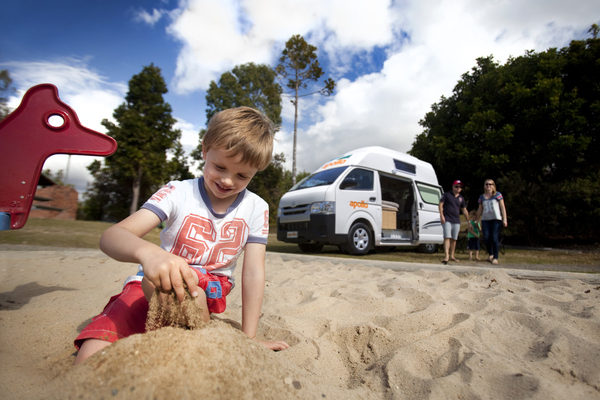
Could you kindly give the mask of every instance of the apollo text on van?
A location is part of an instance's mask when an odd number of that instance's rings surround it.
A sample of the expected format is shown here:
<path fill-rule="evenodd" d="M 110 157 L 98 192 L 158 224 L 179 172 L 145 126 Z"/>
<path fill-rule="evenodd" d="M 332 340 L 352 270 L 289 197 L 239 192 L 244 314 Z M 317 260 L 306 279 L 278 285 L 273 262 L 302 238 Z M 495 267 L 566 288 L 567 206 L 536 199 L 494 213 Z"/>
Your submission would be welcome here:
<path fill-rule="evenodd" d="M 433 252 L 438 244 L 444 243 L 438 206 L 443 190 L 439 185 L 433 166 L 407 154 L 380 147 L 367 147 L 351 151 L 326 163 L 312 174 L 298 183 L 280 199 L 277 218 L 277 237 L 280 241 L 298 244 L 303 252 L 319 252 L 324 245 L 336 245 L 351 254 L 366 254 L 374 247 L 383 249 L 395 246 L 418 246 L 421 251 Z"/>

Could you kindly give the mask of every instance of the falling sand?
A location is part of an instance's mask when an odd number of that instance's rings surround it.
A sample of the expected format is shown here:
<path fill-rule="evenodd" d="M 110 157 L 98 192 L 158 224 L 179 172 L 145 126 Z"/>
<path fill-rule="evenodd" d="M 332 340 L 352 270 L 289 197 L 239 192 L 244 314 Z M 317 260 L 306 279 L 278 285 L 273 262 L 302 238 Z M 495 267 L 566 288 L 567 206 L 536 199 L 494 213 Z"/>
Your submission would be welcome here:
<path fill-rule="evenodd" d="M 201 328 L 205 323 L 202 318 L 203 309 L 190 294 L 184 282 L 185 291 L 184 302 L 179 302 L 174 292 L 164 295 L 164 300 L 160 302 L 161 294 L 156 288 L 151 298 L 146 324 L 146 331 L 150 332 L 166 326 L 192 330 Z"/>

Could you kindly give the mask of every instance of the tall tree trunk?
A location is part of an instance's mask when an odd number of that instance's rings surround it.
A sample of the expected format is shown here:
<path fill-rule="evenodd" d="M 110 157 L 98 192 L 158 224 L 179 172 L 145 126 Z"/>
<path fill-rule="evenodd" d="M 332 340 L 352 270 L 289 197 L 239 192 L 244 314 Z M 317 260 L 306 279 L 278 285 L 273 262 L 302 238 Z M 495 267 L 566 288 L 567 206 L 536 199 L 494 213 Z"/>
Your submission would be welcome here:
<path fill-rule="evenodd" d="M 293 155 L 292 178 L 292 186 L 296 185 L 296 156 L 297 134 L 298 108 L 298 94 L 299 88 L 298 73 L 296 73 L 295 101 L 293 102 L 295 107 L 294 133 L 293 140 Z"/>
<path fill-rule="evenodd" d="M 137 174 L 134 178 L 132 187 L 133 191 L 133 196 L 131 205 L 130 210 L 130 215 L 134 214 L 137 210 L 137 206 L 139 199 L 141 183 L 142 175 L 142 169 L 143 168 L 139 167 L 137 173 Z"/>

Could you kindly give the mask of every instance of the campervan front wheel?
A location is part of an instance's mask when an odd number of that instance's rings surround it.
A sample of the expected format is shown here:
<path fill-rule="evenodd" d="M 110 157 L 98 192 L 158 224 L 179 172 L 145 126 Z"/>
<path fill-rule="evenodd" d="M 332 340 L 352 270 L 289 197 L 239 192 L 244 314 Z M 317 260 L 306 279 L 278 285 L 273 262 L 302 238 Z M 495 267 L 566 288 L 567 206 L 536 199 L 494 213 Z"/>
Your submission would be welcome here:
<path fill-rule="evenodd" d="M 346 244 L 346 249 L 348 253 L 356 255 L 363 255 L 368 253 L 371 248 L 372 244 L 372 235 L 371 231 L 368 226 L 362 223 L 357 223 L 352 226 L 348 235 L 348 240 Z"/>

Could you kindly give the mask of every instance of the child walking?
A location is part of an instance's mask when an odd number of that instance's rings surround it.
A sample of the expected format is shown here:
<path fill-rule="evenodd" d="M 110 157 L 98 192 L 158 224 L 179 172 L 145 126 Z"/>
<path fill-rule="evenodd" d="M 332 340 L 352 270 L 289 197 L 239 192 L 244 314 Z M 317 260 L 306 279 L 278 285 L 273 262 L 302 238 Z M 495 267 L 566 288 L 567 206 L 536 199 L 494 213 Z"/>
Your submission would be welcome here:
<path fill-rule="evenodd" d="M 479 255 L 480 245 L 479 240 L 481 229 L 480 223 L 478 221 L 477 214 L 477 210 L 472 210 L 469 214 L 470 218 L 468 227 L 467 236 L 468 241 L 467 248 L 469 251 L 469 261 L 472 261 L 473 251 L 475 254 L 475 260 L 480 261 Z"/>
<path fill-rule="evenodd" d="M 164 300 L 172 290 L 181 303 L 184 299 L 184 282 L 192 296 L 203 310 L 202 319 L 208 323 L 211 313 L 222 313 L 226 307 L 226 297 L 235 285 L 233 274 L 238 256 L 244 250 L 242 277 L 242 330 L 250 339 L 255 339 L 264 294 L 265 274 L 265 256 L 269 225 L 268 205 L 263 199 L 245 189 L 255 174 L 269 165 L 272 156 L 274 130 L 271 121 L 261 113 L 248 106 L 219 112 L 210 120 L 202 144 L 202 154 L 205 164 L 202 177 L 190 180 L 170 182 L 156 193 L 135 213 L 105 231 L 100 240 L 101 251 L 118 261 L 139 263 L 139 274 L 127 278 L 121 293 L 111 298 L 101 314 L 94 318 L 75 340 L 77 351 L 76 365 L 117 340 L 138 333 L 144 333 L 149 306 L 148 301 L 156 288 Z M 162 221 L 167 225 L 160 235 L 161 247 L 141 239 Z M 268 349 L 281 350 L 288 348 L 288 344 L 282 341 L 257 341 Z"/>

